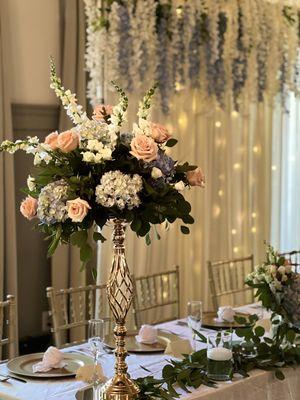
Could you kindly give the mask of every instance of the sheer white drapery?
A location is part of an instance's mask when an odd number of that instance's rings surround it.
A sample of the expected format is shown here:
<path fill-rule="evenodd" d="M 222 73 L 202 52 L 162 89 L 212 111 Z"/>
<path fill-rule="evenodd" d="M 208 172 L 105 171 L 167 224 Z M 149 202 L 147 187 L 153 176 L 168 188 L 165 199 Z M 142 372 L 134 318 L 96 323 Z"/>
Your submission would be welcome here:
<path fill-rule="evenodd" d="M 207 273 L 206 261 L 243 256 L 253 252 L 257 259 L 261 259 L 264 251 L 263 241 L 269 239 L 270 209 L 269 205 L 270 194 L 272 110 L 267 104 L 253 105 L 247 113 L 239 114 L 235 112 L 226 113 L 208 102 L 196 91 L 183 91 L 173 98 L 170 115 L 166 117 L 157 113 L 152 118 L 167 124 L 179 142 L 171 153 L 174 158 L 180 161 L 186 159 L 202 167 L 206 175 L 207 184 L 205 190 L 195 188 L 186 194 L 192 205 L 192 214 L 195 218 L 195 224 L 191 226 L 191 234 L 187 236 L 180 234 L 179 224 L 172 225 L 168 233 L 161 227 L 157 228 L 162 237 L 159 242 L 152 231 L 152 245 L 147 247 L 143 239 L 137 239 L 129 229 L 127 235 L 127 257 L 129 266 L 136 276 L 169 269 L 176 265 L 181 266 L 181 301 L 183 314 L 188 299 L 204 299 L 206 310 L 211 306 Z M 111 243 L 109 239 L 99 250 L 100 257 L 98 262 L 99 280 L 105 283 L 111 262 Z M 134 110 L 130 110 L 128 130 L 136 118 Z M 111 232 L 108 228 L 104 234 L 110 239 Z M 137 99 L 131 99 L 132 103 L 137 103 Z"/>
<path fill-rule="evenodd" d="M 295 98 L 294 94 L 290 93 L 287 102 L 287 112 L 282 112 L 279 104 L 274 111 L 273 135 L 272 174 L 272 224 L 271 241 L 274 246 L 282 251 L 300 250 L 300 210 L 299 206 L 300 192 L 300 160 L 299 156 L 300 146 L 300 101 Z"/>

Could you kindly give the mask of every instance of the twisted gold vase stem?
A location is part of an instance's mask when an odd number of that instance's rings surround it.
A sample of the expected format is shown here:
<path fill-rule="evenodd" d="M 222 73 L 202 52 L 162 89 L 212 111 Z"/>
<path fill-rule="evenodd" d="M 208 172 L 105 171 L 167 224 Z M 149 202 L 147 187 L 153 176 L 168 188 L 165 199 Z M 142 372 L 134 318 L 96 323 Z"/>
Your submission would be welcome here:
<path fill-rule="evenodd" d="M 107 294 L 109 303 L 116 322 L 116 326 L 114 332 L 116 347 L 115 354 L 116 358 L 115 369 L 115 375 L 105 386 L 103 390 L 105 399 L 112 400 L 129 400 L 134 399 L 138 396 L 139 389 L 130 378 L 127 372 L 127 365 L 125 360 L 127 355 L 125 344 L 126 331 L 125 320 L 131 304 L 133 295 L 133 285 L 125 256 L 125 236 L 126 222 L 119 219 L 113 219 L 113 243 L 114 255 L 113 262 L 107 286 Z"/>

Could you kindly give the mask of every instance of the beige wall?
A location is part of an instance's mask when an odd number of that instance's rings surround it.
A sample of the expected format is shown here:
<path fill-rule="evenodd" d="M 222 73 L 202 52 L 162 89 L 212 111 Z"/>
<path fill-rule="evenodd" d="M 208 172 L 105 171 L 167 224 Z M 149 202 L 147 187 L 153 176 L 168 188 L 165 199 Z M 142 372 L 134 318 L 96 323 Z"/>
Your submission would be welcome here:
<path fill-rule="evenodd" d="M 59 0 L 6 0 L 9 8 L 9 21 L 11 46 L 12 50 L 13 72 L 13 103 L 40 104 L 55 104 L 56 100 L 49 86 L 49 56 L 54 55 L 57 65 L 59 65 Z"/>

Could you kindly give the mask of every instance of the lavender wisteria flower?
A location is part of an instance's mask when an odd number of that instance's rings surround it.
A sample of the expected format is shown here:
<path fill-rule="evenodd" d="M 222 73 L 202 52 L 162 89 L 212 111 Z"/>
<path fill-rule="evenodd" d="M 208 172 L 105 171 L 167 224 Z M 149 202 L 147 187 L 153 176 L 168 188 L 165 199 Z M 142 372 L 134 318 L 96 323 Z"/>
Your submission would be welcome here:
<path fill-rule="evenodd" d="M 97 6 L 97 0 L 86 0 L 87 34 L 86 66 L 90 76 L 89 97 L 94 105 L 99 99 L 99 87 L 105 73 L 112 81 L 117 79 L 131 92 L 138 92 L 146 81 L 157 80 L 160 93 L 162 110 L 167 113 L 177 91 L 183 88 L 199 88 L 223 109 L 229 107 L 225 98 L 233 98 L 234 106 L 238 109 L 242 100 L 249 106 L 253 100 L 261 102 L 267 97 L 275 101 L 279 93 L 284 100 L 289 90 L 299 94 L 299 80 L 297 76 L 299 69 L 299 34 L 300 6 L 296 0 L 290 6 L 283 1 L 230 1 L 216 2 L 216 0 L 176 1 L 148 0 L 138 2 L 122 1 L 112 1 L 104 16 Z"/>

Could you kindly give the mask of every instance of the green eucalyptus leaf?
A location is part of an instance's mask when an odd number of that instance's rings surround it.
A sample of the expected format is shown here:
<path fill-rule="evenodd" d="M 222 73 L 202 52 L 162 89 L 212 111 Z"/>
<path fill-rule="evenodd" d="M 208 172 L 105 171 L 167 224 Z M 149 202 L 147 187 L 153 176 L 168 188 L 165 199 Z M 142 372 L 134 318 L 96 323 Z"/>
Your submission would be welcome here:
<path fill-rule="evenodd" d="M 275 377 L 280 380 L 284 380 L 285 379 L 285 375 L 284 374 L 280 369 L 276 369 L 275 372 Z"/>
<path fill-rule="evenodd" d="M 75 232 L 71 235 L 70 240 L 71 244 L 75 246 L 82 247 L 86 243 L 88 235 L 86 230 L 82 230 Z"/>
<path fill-rule="evenodd" d="M 93 251 L 90 245 L 86 243 L 86 244 L 81 247 L 80 250 L 80 258 L 83 263 L 87 263 L 92 257 L 93 253 Z"/>
<path fill-rule="evenodd" d="M 148 232 L 145 237 L 146 244 L 149 245 L 151 244 L 151 240 L 150 235 Z"/>
<path fill-rule="evenodd" d="M 286 338 L 290 343 L 294 343 L 294 342 L 296 335 L 294 330 L 290 329 L 289 329 L 286 334 Z"/>
<path fill-rule="evenodd" d="M 182 233 L 185 234 L 189 234 L 190 232 L 190 231 L 188 227 L 182 225 L 180 228 Z"/>
<path fill-rule="evenodd" d="M 179 140 L 173 139 L 175 138 L 171 138 L 164 144 L 168 147 L 172 147 L 176 145 L 178 141 Z"/>
<path fill-rule="evenodd" d="M 100 232 L 95 232 L 94 231 L 93 236 L 94 241 L 101 241 L 102 243 L 107 240 L 106 239 Z"/>
<path fill-rule="evenodd" d="M 265 333 L 265 329 L 261 326 L 256 326 L 254 330 L 256 335 L 260 337 L 262 337 Z"/>
<path fill-rule="evenodd" d="M 138 232 L 141 227 L 142 227 L 142 223 L 141 219 L 140 219 L 136 217 L 135 217 L 132 222 L 130 226 L 131 228 L 134 232 Z"/>

